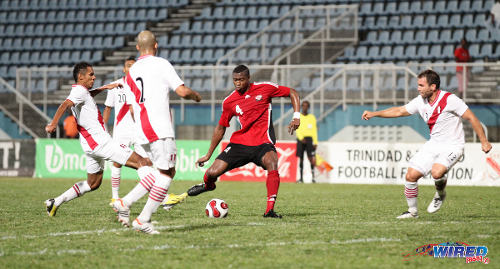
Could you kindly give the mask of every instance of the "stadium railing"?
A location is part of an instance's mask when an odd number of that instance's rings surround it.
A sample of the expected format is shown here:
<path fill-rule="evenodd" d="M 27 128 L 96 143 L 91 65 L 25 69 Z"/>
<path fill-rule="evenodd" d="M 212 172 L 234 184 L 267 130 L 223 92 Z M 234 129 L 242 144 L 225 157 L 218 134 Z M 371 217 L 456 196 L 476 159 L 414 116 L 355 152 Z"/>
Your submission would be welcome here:
<path fill-rule="evenodd" d="M 311 101 L 313 111 L 318 110 L 321 119 L 340 106 L 344 109 L 350 104 L 371 105 L 376 109 L 380 104 L 403 104 L 417 95 L 416 75 L 424 69 L 431 68 L 437 71 L 442 78 L 442 88 L 457 93 L 457 83 L 453 87 L 449 85 L 457 82 L 455 69 L 457 65 L 467 66 L 473 75 L 469 84 L 465 84 L 463 97 L 466 102 L 500 104 L 500 90 L 497 78 L 486 78 L 486 82 L 479 81 L 477 85 L 472 79 L 500 71 L 500 63 L 479 63 L 462 64 L 452 63 L 409 63 L 405 65 L 383 64 L 337 64 L 285 65 L 249 65 L 252 81 L 269 81 L 295 88 L 303 98 Z M 26 101 L 42 107 L 42 112 L 47 113 L 47 106 L 60 104 L 69 95 L 72 67 L 48 67 L 44 68 L 18 68 L 16 93 L 23 96 Z M 175 66 L 176 70 L 187 86 L 200 91 L 203 97 L 201 104 L 210 106 L 210 115 L 207 115 L 207 125 L 216 122 L 216 114 L 221 102 L 234 88 L 232 81 L 232 71 L 234 66 L 224 66 Z M 118 67 L 103 67 L 95 66 L 96 78 L 95 87 L 114 81 L 122 76 L 122 69 Z M 289 98 L 281 98 L 272 103 L 280 107 L 276 113 L 277 119 L 273 122 L 281 126 L 291 118 Z M 192 104 L 171 94 L 171 103 L 180 107 L 179 118 L 183 124 L 191 120 L 185 117 L 186 107 Z M 60 90 L 50 91 L 48 85 L 53 80 L 58 80 Z M 296 81 L 294 75 L 298 73 L 310 74 L 301 81 Z M 96 96 L 97 104 L 103 104 L 106 94 Z M 41 90 L 33 91 L 34 84 L 43 86 Z M 42 80 L 41 84 L 33 83 Z"/>

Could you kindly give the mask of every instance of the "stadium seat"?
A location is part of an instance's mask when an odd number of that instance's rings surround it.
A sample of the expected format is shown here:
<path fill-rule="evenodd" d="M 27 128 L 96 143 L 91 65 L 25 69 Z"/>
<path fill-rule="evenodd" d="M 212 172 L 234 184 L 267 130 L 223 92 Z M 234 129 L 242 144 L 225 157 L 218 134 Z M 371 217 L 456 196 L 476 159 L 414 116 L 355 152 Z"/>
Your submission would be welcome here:
<path fill-rule="evenodd" d="M 481 46 L 481 50 L 479 56 L 482 57 L 492 58 L 492 53 L 493 55 L 492 48 L 492 44 L 484 44 Z"/>

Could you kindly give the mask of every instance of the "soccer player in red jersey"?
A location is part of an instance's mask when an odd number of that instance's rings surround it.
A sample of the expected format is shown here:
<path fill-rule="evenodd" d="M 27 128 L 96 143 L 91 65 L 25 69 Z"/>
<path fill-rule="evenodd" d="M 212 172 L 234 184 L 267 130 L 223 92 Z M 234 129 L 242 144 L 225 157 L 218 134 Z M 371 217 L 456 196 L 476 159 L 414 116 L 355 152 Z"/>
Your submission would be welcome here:
<path fill-rule="evenodd" d="M 216 187 L 215 183 L 218 177 L 227 171 L 245 165 L 251 161 L 268 171 L 266 180 L 267 194 L 267 208 L 263 217 L 281 218 L 281 216 L 274 212 L 274 206 L 277 196 L 280 180 L 278 170 L 278 156 L 274 145 L 276 141 L 272 121 L 272 111 L 271 98 L 276 97 L 290 97 L 294 112 L 293 118 L 288 127 L 290 135 L 300 126 L 300 102 L 298 94 L 294 89 L 282 86 L 269 82 L 250 83 L 250 71 L 245 65 L 239 65 L 232 72 L 235 89 L 229 96 L 224 99 L 222 106 L 223 111 L 218 124 L 215 128 L 207 154 L 196 161 L 200 167 L 210 159 L 215 149 L 223 137 L 232 117 L 237 117 L 242 129 L 233 133 L 227 146 L 219 155 L 214 162 L 207 170 L 204 176 L 204 183 L 193 186 L 187 192 L 189 196 L 195 196 L 206 191 L 213 191 Z"/>

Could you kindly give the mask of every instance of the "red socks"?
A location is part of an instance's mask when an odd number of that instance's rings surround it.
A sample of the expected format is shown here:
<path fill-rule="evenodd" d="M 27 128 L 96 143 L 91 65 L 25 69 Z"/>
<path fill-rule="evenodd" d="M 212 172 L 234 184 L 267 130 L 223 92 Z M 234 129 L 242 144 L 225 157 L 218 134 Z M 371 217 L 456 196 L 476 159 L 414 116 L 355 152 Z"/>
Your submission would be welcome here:
<path fill-rule="evenodd" d="M 211 190 L 215 188 L 215 183 L 214 185 L 215 179 L 213 182 L 207 175 L 207 173 L 204 174 L 204 179 L 203 179 L 205 184 L 205 188 L 208 190 Z"/>
<path fill-rule="evenodd" d="M 266 214 L 271 210 L 273 210 L 274 206 L 276 200 L 280 182 L 279 174 L 277 170 L 272 170 L 274 171 L 268 171 L 268 174 L 266 182 L 267 192 L 267 203 Z"/>

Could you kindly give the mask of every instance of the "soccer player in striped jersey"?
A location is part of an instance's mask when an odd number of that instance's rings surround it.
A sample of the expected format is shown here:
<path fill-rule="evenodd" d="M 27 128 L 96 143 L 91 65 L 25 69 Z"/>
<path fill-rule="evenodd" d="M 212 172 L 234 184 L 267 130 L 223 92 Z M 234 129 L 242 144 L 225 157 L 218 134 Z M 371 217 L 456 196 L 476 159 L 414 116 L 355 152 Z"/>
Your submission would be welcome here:
<path fill-rule="evenodd" d="M 151 167 L 152 163 L 147 159 L 142 157 L 124 145 L 121 145 L 112 140 L 111 136 L 106 132 L 103 119 L 93 97 L 103 90 L 107 90 L 119 87 L 119 84 L 110 84 L 96 89 L 92 89 L 95 79 L 94 71 L 91 65 L 85 62 L 82 62 L 75 65 L 73 71 L 73 76 L 76 82 L 72 87 L 71 91 L 68 97 L 58 108 L 53 119 L 45 128 L 46 132 L 51 133 L 55 131 L 60 118 L 69 107 L 77 121 L 77 127 L 80 134 L 80 142 L 87 159 L 87 180 L 78 182 L 59 196 L 45 201 L 45 205 L 49 216 L 55 216 L 58 208 L 63 203 L 81 196 L 87 192 L 95 190 L 101 185 L 104 165 L 104 160 L 109 160 L 136 169 L 142 182 L 147 182 L 152 185 L 159 176 L 159 172 Z M 124 226 L 129 226 L 129 217 L 128 212 L 122 212 L 118 215 L 118 219 Z M 149 233 L 158 233 L 150 226 L 146 225 L 142 231 Z M 137 195 L 134 199 L 140 199 Z"/>
<path fill-rule="evenodd" d="M 111 83 L 115 83 L 123 86 L 117 87 L 107 91 L 107 97 L 105 101 L 105 108 L 103 114 L 104 123 L 108 123 L 112 108 L 115 108 L 114 118 L 113 139 L 120 144 L 129 147 L 134 146 L 134 151 L 143 157 L 147 158 L 147 154 L 137 140 L 138 132 L 135 127 L 134 112 L 132 107 L 132 103 L 134 98 L 125 80 L 129 70 L 136 61 L 134 57 L 129 57 L 124 62 L 123 71 L 125 76 Z M 110 206 L 113 206 L 114 201 L 119 198 L 119 190 L 121 178 L 121 171 L 122 165 L 114 161 L 111 167 L 111 174 L 112 196 Z M 168 210 L 186 198 L 186 195 L 176 195 L 172 193 L 169 193 L 163 202 L 164 209 Z"/>
<path fill-rule="evenodd" d="M 390 108 L 380 111 L 364 111 L 361 119 L 368 120 L 373 117 L 390 118 L 408 116 L 418 112 L 422 119 L 428 124 L 430 132 L 430 138 L 410 160 L 407 172 L 404 192 L 409 209 L 396 218 L 418 218 L 417 204 L 418 188 L 417 182 L 420 178 L 430 173 L 435 183 L 436 192 L 433 199 L 426 210 L 430 213 L 434 213 L 439 210 L 446 196 L 445 188 L 447 181 L 446 173 L 462 157 L 465 141 L 463 127 L 461 119 L 468 120 L 480 140 L 482 150 L 487 154 L 492 147 L 488 140 L 480 123 L 475 115 L 462 100 L 455 95 L 440 89 L 440 76 L 432 70 L 425 70 L 418 75 L 418 87 L 419 95 L 404 106 Z"/>
<path fill-rule="evenodd" d="M 233 71 L 232 76 L 235 89 L 229 96 L 225 98 L 222 105 L 223 109 L 219 124 L 215 127 L 208 153 L 196 161 L 200 167 L 210 159 L 215 149 L 223 137 L 231 119 L 236 116 L 242 128 L 231 135 L 230 142 L 213 163 L 207 170 L 204 176 L 204 183 L 193 186 L 187 192 L 189 196 L 195 196 L 206 191 L 213 191 L 216 187 L 215 183 L 218 177 L 227 171 L 244 165 L 248 163 L 253 162 L 267 170 L 267 178 L 266 182 L 267 192 L 267 207 L 263 216 L 271 218 L 281 218 L 282 216 L 276 213 L 274 209 L 280 182 L 278 170 L 278 156 L 274 145 L 276 141 L 273 127 L 271 99 L 275 97 L 290 97 L 294 112 L 293 118 L 288 127 L 290 135 L 300 126 L 300 114 L 299 110 L 300 102 L 298 94 L 294 89 L 269 82 L 250 83 L 250 72 L 247 66 L 239 65 Z"/>
<path fill-rule="evenodd" d="M 201 101 L 200 94 L 186 86 L 168 60 L 155 56 L 158 48 L 156 38 L 152 32 L 146 30 L 139 33 L 136 47 L 140 55 L 136 62 L 130 69 L 125 79 L 134 97 L 133 104 L 136 126 L 139 131 L 138 138 L 147 155 L 160 172 L 153 185 L 148 181 L 139 183 L 126 197 L 116 200 L 114 205 L 118 212 L 128 213 L 131 205 L 137 200 L 128 198 L 136 193 L 143 194 L 149 191 L 149 197 L 141 213 L 132 223 L 133 227 L 137 230 L 142 231 L 146 228 L 151 227 L 151 216 L 157 209 L 166 196 L 171 182 L 175 174 L 176 155 L 177 151 L 175 141 L 174 129 L 170 112 L 169 95 L 170 91 L 174 91 L 180 97 L 197 102 Z"/>

